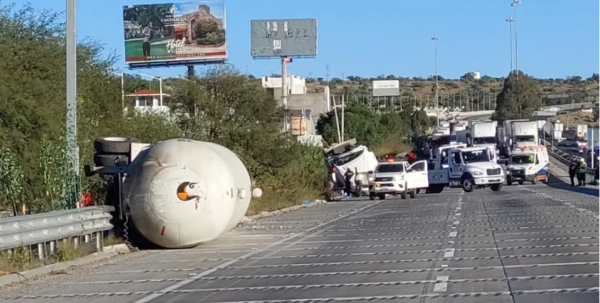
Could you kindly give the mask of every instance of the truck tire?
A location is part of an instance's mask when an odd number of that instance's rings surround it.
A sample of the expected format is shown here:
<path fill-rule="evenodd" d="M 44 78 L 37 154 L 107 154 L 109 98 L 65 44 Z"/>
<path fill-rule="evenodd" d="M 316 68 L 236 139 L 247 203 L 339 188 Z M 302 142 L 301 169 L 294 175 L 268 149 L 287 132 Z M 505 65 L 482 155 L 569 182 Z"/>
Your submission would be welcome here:
<path fill-rule="evenodd" d="M 546 173 L 545 178 L 543 181 L 543 183 L 548 184 L 549 180 L 549 175 L 550 174 Z"/>
<path fill-rule="evenodd" d="M 124 155 L 104 154 L 97 154 L 95 155 L 94 156 L 94 164 L 97 166 L 111 167 L 120 166 L 125 166 L 129 165 L 129 157 Z"/>
<path fill-rule="evenodd" d="M 511 186 L 512 184 L 512 179 L 509 175 L 509 177 L 507 177 L 507 185 Z"/>
<path fill-rule="evenodd" d="M 370 193 L 369 195 L 369 199 L 371 200 L 375 200 L 375 196 L 376 197 L 374 193 Z"/>
<path fill-rule="evenodd" d="M 491 186 L 492 191 L 500 191 L 502 189 L 503 185 L 502 183 L 497 183 L 499 184 L 495 184 Z"/>
<path fill-rule="evenodd" d="M 414 190 L 409 193 L 411 199 L 417 198 L 416 197 L 416 190 Z"/>
<path fill-rule="evenodd" d="M 518 181 L 519 185 L 523 185 L 524 183 L 524 181 Z"/>
<path fill-rule="evenodd" d="M 537 184 L 538 179 L 537 181 L 537 174 L 531 182 L 533 185 Z"/>
<path fill-rule="evenodd" d="M 461 183 L 462 187 L 465 192 L 473 192 L 475 189 L 475 183 L 472 177 L 470 176 L 464 176 L 462 179 Z"/>
<path fill-rule="evenodd" d="M 407 198 L 407 193 L 405 192 L 407 191 L 403 192 L 399 195 L 401 195 L 401 199 L 403 199 L 403 200 Z"/>
<path fill-rule="evenodd" d="M 96 153 L 101 154 L 129 154 L 130 150 L 130 144 L 139 142 L 139 140 L 134 138 L 120 137 L 100 137 L 95 139 L 94 146 Z"/>
<path fill-rule="evenodd" d="M 378 197 L 380 200 L 385 200 L 386 198 L 386 194 L 379 194 Z"/>
<path fill-rule="evenodd" d="M 416 194 L 419 194 L 420 193 L 420 189 L 417 189 L 416 192 Z"/>

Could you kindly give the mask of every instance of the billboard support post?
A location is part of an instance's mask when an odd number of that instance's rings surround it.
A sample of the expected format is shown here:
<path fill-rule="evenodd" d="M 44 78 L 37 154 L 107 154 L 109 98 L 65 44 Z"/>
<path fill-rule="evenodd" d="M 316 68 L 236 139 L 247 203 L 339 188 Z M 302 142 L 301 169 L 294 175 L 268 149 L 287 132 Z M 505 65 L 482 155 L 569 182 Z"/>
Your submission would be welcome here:
<path fill-rule="evenodd" d="M 190 81 L 195 75 L 194 65 L 188 65 L 187 68 L 188 69 L 187 72 L 187 77 Z"/>
<path fill-rule="evenodd" d="M 287 66 L 288 58 L 286 57 L 281 57 L 282 71 L 282 76 L 281 74 L 282 80 L 282 106 L 287 109 L 287 98 L 288 94 L 287 85 Z"/>
<path fill-rule="evenodd" d="M 251 20 L 251 56 L 254 58 L 273 59 L 278 58 L 281 62 L 281 105 L 284 109 L 288 109 L 288 85 L 289 87 L 287 64 L 291 62 L 293 57 L 315 57 L 317 54 L 317 19 L 270 19 L 268 20 Z M 291 129 L 291 118 L 287 113 L 284 117 L 284 130 Z"/>

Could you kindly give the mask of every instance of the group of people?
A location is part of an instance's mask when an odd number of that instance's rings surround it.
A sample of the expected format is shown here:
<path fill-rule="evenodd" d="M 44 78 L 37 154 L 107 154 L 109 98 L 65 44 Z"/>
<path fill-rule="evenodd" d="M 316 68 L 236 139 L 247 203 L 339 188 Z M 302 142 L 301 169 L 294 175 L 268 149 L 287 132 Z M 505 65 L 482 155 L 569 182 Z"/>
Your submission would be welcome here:
<path fill-rule="evenodd" d="M 572 162 L 569 167 L 569 175 L 571 183 L 571 186 L 575 186 L 574 178 L 577 176 L 578 182 L 578 186 L 585 186 L 586 184 L 586 175 L 587 165 L 584 159 L 580 157 L 579 161 Z"/>

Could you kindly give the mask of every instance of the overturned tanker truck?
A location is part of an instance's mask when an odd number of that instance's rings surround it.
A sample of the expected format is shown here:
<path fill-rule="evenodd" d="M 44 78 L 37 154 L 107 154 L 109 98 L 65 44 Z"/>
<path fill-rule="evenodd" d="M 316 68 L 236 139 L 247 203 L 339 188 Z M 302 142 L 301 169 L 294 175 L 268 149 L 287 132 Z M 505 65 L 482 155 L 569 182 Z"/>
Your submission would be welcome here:
<path fill-rule="evenodd" d="M 127 237 L 127 230 L 132 227 L 143 239 L 165 248 L 188 248 L 213 240 L 234 227 L 241 221 L 249 206 L 251 197 L 261 197 L 262 191 L 258 188 L 253 188 L 248 171 L 236 154 L 221 145 L 185 139 L 172 139 L 151 144 L 144 144 L 133 138 L 112 137 L 96 138 L 94 164 L 85 167 L 87 176 L 97 174 L 109 181 L 109 202 L 115 206 L 117 213 L 114 217 L 118 222 L 114 225 L 123 227 Z"/>

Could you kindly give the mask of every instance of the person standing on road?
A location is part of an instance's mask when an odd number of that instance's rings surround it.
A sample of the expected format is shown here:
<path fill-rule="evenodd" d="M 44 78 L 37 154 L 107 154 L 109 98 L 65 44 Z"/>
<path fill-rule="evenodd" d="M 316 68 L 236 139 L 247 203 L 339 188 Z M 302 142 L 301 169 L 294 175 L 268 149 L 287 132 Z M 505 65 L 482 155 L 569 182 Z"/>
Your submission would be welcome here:
<path fill-rule="evenodd" d="M 575 186 L 574 180 L 577 170 L 577 163 L 573 162 L 571 162 L 571 164 L 569 166 L 569 177 L 571 182 L 571 186 Z"/>
<path fill-rule="evenodd" d="M 579 186 L 585 186 L 585 179 L 586 175 L 587 165 L 584 159 L 582 158 L 581 157 L 579 163 L 577 167 L 577 172 L 578 176 L 577 177 L 579 182 Z"/>

